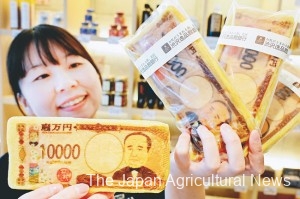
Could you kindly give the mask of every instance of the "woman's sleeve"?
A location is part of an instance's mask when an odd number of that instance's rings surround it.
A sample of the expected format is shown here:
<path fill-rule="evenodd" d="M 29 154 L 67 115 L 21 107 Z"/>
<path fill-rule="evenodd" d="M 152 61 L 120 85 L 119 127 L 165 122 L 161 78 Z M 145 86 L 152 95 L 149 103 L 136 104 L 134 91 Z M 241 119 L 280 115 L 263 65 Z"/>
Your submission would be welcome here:
<path fill-rule="evenodd" d="M 7 181 L 8 175 L 8 152 L 1 157 L 0 158 L 0 185 L 1 193 L 5 194 L 9 197 L 7 198 L 12 198 L 16 199 L 22 195 L 28 192 L 28 190 L 21 190 L 11 189 L 8 185 L 8 179 Z"/>

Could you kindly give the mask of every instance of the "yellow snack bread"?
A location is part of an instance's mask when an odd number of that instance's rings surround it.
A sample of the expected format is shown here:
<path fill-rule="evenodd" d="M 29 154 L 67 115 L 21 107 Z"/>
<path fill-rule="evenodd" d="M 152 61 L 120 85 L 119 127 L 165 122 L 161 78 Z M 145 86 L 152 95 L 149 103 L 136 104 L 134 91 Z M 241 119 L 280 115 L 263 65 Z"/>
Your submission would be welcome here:
<path fill-rule="evenodd" d="M 276 88 L 274 96 L 266 119 L 263 126 L 262 131 L 262 141 L 263 151 L 266 151 L 279 141 L 283 137 L 291 130 L 296 126 L 300 124 L 300 68 L 299 64 L 291 60 L 286 60 L 283 64 L 282 70 L 279 76 L 279 82 Z"/>
<path fill-rule="evenodd" d="M 225 122 L 231 125 L 239 136 L 247 154 L 246 146 L 248 140 L 249 132 L 255 128 L 254 119 L 249 111 L 233 88 L 226 74 L 212 54 L 203 39 L 181 7 L 173 1 L 164 1 L 152 15 L 137 31 L 132 37 L 125 38 L 122 42 L 126 51 L 140 72 L 145 78 L 154 91 L 163 102 L 166 108 L 172 113 L 176 120 L 178 126 L 191 129 L 193 146 L 199 153 L 199 160 L 203 157 L 201 142 L 194 132 L 195 128 L 200 124 L 204 125 L 213 132 L 219 145 L 220 152 L 226 151 L 220 135 L 220 125 Z"/>
<path fill-rule="evenodd" d="M 98 192 L 132 192 L 139 193 L 146 192 L 157 193 L 164 190 L 169 173 L 170 136 L 168 124 L 154 121 L 89 119 L 59 117 L 33 117 L 17 116 L 9 119 L 7 126 L 7 135 L 9 158 L 9 165 L 8 182 L 10 187 L 14 189 L 35 189 L 47 184 L 60 183 L 66 186 L 72 185 L 78 183 L 85 183 L 89 185 L 91 193 Z"/>
<path fill-rule="evenodd" d="M 231 8 L 227 15 L 226 22 L 223 28 L 215 51 L 215 55 L 226 72 L 232 84 L 238 92 L 243 101 L 255 118 L 258 126 L 262 127 L 264 121 L 266 117 L 278 80 L 278 76 L 282 63 L 287 56 L 289 51 L 289 47 L 296 27 L 297 21 L 296 11 L 284 11 L 272 12 L 244 6 L 233 3 Z"/>

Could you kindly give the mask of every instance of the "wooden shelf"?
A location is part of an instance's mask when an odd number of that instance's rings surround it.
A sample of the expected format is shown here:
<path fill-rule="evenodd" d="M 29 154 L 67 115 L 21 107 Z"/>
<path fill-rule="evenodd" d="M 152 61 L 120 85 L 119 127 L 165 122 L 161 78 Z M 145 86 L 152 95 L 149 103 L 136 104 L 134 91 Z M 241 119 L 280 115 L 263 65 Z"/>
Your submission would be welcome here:
<path fill-rule="evenodd" d="M 0 36 L 3 35 L 11 36 L 14 37 L 23 30 L 19 29 L 0 29 Z"/>
<path fill-rule="evenodd" d="M 13 95 L 8 95 L 10 96 L 4 96 L 2 100 L 2 103 L 5 105 L 16 105 L 16 103 Z"/>

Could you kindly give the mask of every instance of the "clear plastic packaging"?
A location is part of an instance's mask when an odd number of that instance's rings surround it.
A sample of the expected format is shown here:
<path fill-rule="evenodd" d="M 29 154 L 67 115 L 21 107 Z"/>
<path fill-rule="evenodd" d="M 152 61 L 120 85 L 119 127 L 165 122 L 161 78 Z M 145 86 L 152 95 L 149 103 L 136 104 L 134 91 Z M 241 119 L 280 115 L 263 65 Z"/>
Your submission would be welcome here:
<path fill-rule="evenodd" d="M 275 91 L 274 97 L 270 106 L 268 114 L 263 126 L 262 131 L 263 136 L 262 139 L 263 146 L 263 150 L 266 151 L 276 143 L 289 132 L 293 128 L 300 124 L 300 65 L 291 59 L 287 59 L 283 64 L 282 69 L 279 75 L 279 81 Z"/>
<path fill-rule="evenodd" d="M 297 11 L 284 11 L 272 12 L 240 5 L 233 1 L 232 5 L 227 15 L 226 22 L 223 28 L 215 51 L 215 55 L 226 72 L 231 82 L 248 108 L 255 118 L 257 124 L 261 127 L 266 117 L 278 80 L 278 76 L 282 63 L 289 54 L 291 41 L 297 24 L 298 16 Z"/>
<path fill-rule="evenodd" d="M 231 125 L 239 136 L 247 154 L 247 144 L 249 133 L 252 129 L 256 128 L 253 117 L 232 86 L 229 81 L 226 74 L 212 54 L 202 37 L 177 0 L 164 0 L 160 5 L 144 23 L 139 28 L 133 36 L 124 38 L 120 42 L 123 44 L 126 51 L 135 65 L 154 91 L 163 102 L 167 110 L 171 112 L 175 118 L 179 128 L 187 128 L 191 130 L 191 136 L 193 145 L 199 159 L 203 158 L 201 141 L 194 130 L 200 124 L 204 125 L 213 132 L 219 145 L 220 153 L 225 152 L 225 148 L 220 136 L 220 124 L 227 123 Z"/>

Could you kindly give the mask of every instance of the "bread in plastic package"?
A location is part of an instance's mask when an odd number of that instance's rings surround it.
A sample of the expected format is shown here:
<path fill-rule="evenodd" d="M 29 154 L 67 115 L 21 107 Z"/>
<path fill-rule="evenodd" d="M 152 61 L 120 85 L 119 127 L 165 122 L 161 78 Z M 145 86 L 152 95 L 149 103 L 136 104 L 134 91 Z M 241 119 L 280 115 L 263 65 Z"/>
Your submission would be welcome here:
<path fill-rule="evenodd" d="M 263 126 L 262 131 L 262 141 L 263 151 L 267 151 L 283 137 L 289 133 L 295 127 L 300 124 L 300 65 L 296 61 L 291 59 L 287 59 L 283 64 L 283 67 L 279 75 L 279 81 L 275 91 L 274 97 L 271 103 L 268 114 Z"/>
<path fill-rule="evenodd" d="M 278 76 L 283 62 L 289 54 L 291 41 L 297 24 L 298 13 L 296 11 L 279 11 L 275 12 L 258 9 L 240 5 L 234 1 L 229 11 L 215 50 L 215 55 L 226 72 L 232 84 L 238 92 L 243 101 L 255 118 L 257 125 L 262 126 L 267 114 L 278 80 Z"/>
<path fill-rule="evenodd" d="M 206 44 L 204 40 L 179 3 L 175 0 L 164 0 L 160 5 L 152 14 L 150 18 L 141 25 L 133 36 L 124 38 L 121 42 L 134 64 L 149 84 L 154 91 L 163 102 L 167 110 L 169 110 L 175 118 L 177 127 L 182 128 L 188 128 L 191 132 L 191 139 L 197 159 L 202 159 L 203 155 L 202 147 L 200 138 L 196 135 L 195 130 L 198 125 L 205 125 L 209 130 L 213 132 L 218 143 L 220 154 L 226 151 L 220 135 L 220 124 L 227 123 L 232 126 L 240 138 L 245 150 L 245 156 L 247 153 L 247 143 L 250 131 L 256 128 L 253 116 L 242 101 L 228 79 L 226 74 L 217 61 Z"/>

